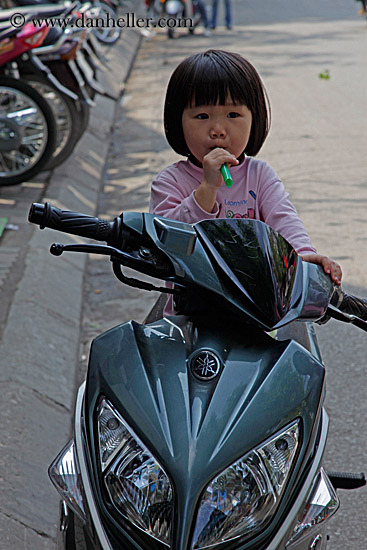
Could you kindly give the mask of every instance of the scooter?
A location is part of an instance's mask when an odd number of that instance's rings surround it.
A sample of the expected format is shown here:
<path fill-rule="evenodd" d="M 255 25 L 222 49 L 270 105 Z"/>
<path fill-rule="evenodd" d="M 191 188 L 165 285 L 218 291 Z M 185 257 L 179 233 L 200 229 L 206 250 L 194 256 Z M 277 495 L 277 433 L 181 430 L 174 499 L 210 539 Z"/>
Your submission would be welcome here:
<path fill-rule="evenodd" d="M 0 179 L 0 186 L 14 185 L 33 177 L 43 169 L 50 160 L 56 147 L 57 129 L 56 121 L 50 106 L 40 94 L 27 84 L 3 72 L 4 67 L 13 65 L 15 59 L 19 58 L 31 49 L 42 43 L 48 32 L 46 25 L 39 29 L 35 28 L 33 24 L 28 23 L 21 29 L 12 29 L 4 28 L 0 33 Z"/>
<path fill-rule="evenodd" d="M 0 73 L 29 84 L 39 92 L 49 103 L 57 123 L 57 142 L 51 157 L 46 164 L 42 164 L 42 169 L 53 169 L 63 163 L 74 150 L 77 143 L 83 134 L 88 124 L 90 107 L 95 105 L 93 98 L 96 93 L 115 99 L 96 79 L 97 69 L 103 68 L 104 59 L 99 55 L 98 44 L 89 29 L 77 28 L 73 24 L 85 14 L 90 17 L 95 15 L 88 3 L 80 4 L 75 3 L 69 5 L 28 7 L 4 10 L 0 16 L 4 28 L 0 35 Z M 13 157 L 15 153 L 11 153 L 12 157 L 7 163 L 7 172 L 0 176 L 2 185 L 18 184 L 28 178 L 30 164 L 28 158 L 25 159 L 23 170 L 14 169 Z M 62 16 L 70 21 L 69 25 L 66 29 L 48 28 L 44 22 L 39 29 L 32 21 L 37 18 L 50 16 L 57 17 Z M 26 22 L 23 28 L 14 29 L 10 25 L 10 19 L 15 14 L 21 14 Z"/>
<path fill-rule="evenodd" d="M 33 50 L 17 60 L 17 68 L 22 75 L 29 73 L 41 74 L 50 81 L 53 86 L 74 100 L 81 99 L 91 106 L 95 105 L 90 97 L 97 93 L 114 99 L 95 79 L 96 66 L 101 67 L 101 62 L 105 63 L 106 59 L 99 52 L 90 29 L 84 29 L 76 24 L 84 16 L 90 19 L 97 19 L 97 12 L 93 11 L 88 3 L 81 4 L 75 3 L 70 5 L 63 4 L 56 6 L 45 5 L 41 4 L 35 7 L 30 6 L 5 10 L 0 14 L 2 24 L 10 26 L 11 17 L 15 14 L 21 14 L 25 19 L 35 20 L 53 16 L 55 20 L 61 16 L 69 21 L 69 25 L 64 28 L 47 28 L 44 22 L 42 26 L 46 27 L 47 39 L 42 42 L 32 46 Z M 22 29 L 10 29 L 3 32 L 18 32 Z M 85 90 L 87 84 L 92 93 Z"/>
<path fill-rule="evenodd" d="M 34 202 L 29 212 L 29 222 L 108 244 L 52 244 L 50 252 L 57 257 L 66 251 L 109 255 L 115 276 L 123 283 L 148 290 L 160 290 L 162 295 L 173 294 L 176 314 L 164 318 L 159 303 L 152 309 L 144 325 L 130 320 L 97 337 L 92 344 L 86 381 L 80 387 L 76 402 L 74 435 L 50 466 L 49 476 L 61 496 L 59 547 L 69 549 L 230 550 L 324 550 L 327 544 L 326 527 L 339 505 L 336 489 L 362 487 L 366 482 L 363 474 L 326 473 L 322 461 L 328 433 L 328 416 L 324 408 L 325 372 L 312 323 L 331 317 L 353 324 L 366 331 L 367 322 L 334 306 L 335 287 L 320 267 L 303 261 L 281 236 L 261 221 L 248 219 L 217 219 L 188 224 L 145 213 L 123 213 L 112 222 Z M 125 276 L 122 265 L 173 284 L 170 289 Z M 353 297 L 357 310 L 367 320 L 367 302 Z"/>
<path fill-rule="evenodd" d="M 99 41 L 105 44 L 112 45 L 119 39 L 122 29 L 117 25 L 111 22 L 117 20 L 118 2 L 117 0 L 92 0 L 92 3 L 87 0 L 82 0 L 77 4 L 88 4 L 92 7 L 96 17 L 100 19 L 100 24 L 91 30 Z M 64 0 L 41 0 L 9 0 L 9 3 L 13 6 L 21 6 L 26 8 L 33 7 L 38 8 L 44 5 L 49 6 L 53 4 L 57 5 L 61 3 L 61 6 L 64 2 Z"/>

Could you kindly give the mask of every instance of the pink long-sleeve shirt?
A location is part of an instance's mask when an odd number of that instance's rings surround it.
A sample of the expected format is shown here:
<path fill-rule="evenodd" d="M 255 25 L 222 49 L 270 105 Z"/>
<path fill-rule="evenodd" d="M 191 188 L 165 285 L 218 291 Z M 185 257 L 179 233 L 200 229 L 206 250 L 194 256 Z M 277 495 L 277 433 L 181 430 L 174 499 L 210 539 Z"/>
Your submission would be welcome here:
<path fill-rule="evenodd" d="M 230 167 L 233 184 L 231 188 L 227 188 L 223 182 L 217 193 L 217 199 L 212 212 L 205 212 L 197 202 L 194 196 L 194 192 L 203 180 L 203 169 L 186 160 L 177 162 L 161 171 L 152 183 L 150 205 L 150 212 L 165 217 L 189 223 L 194 223 L 205 219 L 220 218 L 251 218 L 263 221 L 283 236 L 299 254 L 307 254 L 316 252 L 304 226 L 289 198 L 283 184 L 271 166 L 265 162 L 251 157 L 246 157 L 240 165 Z"/>

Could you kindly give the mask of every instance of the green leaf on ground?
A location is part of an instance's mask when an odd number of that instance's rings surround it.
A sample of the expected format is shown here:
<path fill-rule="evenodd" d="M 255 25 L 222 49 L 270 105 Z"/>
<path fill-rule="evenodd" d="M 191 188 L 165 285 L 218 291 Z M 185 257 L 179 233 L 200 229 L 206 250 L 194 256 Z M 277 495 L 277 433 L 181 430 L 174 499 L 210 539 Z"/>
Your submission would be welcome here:
<path fill-rule="evenodd" d="M 8 221 L 8 218 L 4 218 L 0 217 L 0 237 L 1 237 L 5 229 L 6 225 Z"/>
<path fill-rule="evenodd" d="M 324 79 L 326 80 L 330 79 L 330 74 L 328 69 L 325 69 L 325 71 L 320 73 L 319 72 L 319 77 L 320 79 Z"/>

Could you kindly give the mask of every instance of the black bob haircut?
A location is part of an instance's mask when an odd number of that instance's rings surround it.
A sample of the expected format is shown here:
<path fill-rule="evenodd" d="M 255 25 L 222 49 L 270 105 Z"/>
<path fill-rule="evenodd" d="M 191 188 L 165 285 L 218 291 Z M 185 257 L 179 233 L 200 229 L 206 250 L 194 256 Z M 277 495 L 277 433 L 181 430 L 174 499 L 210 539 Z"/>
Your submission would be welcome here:
<path fill-rule="evenodd" d="M 245 59 L 240 54 L 211 49 L 204 52 L 192 55 L 182 61 L 175 70 L 170 79 L 167 90 L 164 108 L 164 125 L 166 137 L 173 150 L 180 155 L 187 156 L 191 155 L 184 138 L 182 123 L 182 115 L 185 108 L 194 106 L 219 104 L 224 105 L 229 94 L 234 103 L 243 104 L 252 112 L 252 127 L 248 143 L 244 151 L 247 155 L 254 156 L 259 152 L 268 134 L 270 125 L 270 106 L 267 94 L 261 79 L 254 67 Z"/>

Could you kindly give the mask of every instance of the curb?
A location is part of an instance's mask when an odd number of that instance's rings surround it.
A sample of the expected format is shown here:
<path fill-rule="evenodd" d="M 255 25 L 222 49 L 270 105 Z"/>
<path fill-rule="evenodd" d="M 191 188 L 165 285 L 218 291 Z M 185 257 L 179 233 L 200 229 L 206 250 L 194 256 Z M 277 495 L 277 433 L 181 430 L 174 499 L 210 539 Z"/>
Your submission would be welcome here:
<path fill-rule="evenodd" d="M 79 351 L 80 321 L 82 308 L 83 280 L 87 256 L 70 254 L 61 261 L 48 253 L 52 241 L 78 242 L 78 238 L 60 233 L 40 231 L 35 227 L 26 258 L 24 273 L 14 297 L 0 347 L 0 357 L 6 358 L 7 369 L 0 373 L 0 385 L 4 407 L 1 414 L 2 430 L 2 458 L 4 477 L 0 481 L 0 539 L 2 548 L 56 549 L 56 526 L 58 518 L 59 498 L 48 478 L 46 469 L 69 438 L 76 388 L 76 373 Z M 116 113 L 122 92 L 141 42 L 141 35 L 133 29 L 126 29 L 117 44 L 105 54 L 109 60 L 108 72 L 103 73 L 101 81 L 109 92 L 112 88 L 116 101 L 100 96 L 96 96 L 96 105 L 91 112 L 90 125 L 71 157 L 51 174 L 47 194 L 43 199 L 58 207 L 94 215 L 97 208 Z M 111 74 L 118 81 L 117 85 L 112 81 Z"/>

